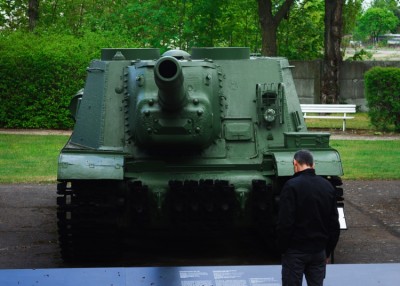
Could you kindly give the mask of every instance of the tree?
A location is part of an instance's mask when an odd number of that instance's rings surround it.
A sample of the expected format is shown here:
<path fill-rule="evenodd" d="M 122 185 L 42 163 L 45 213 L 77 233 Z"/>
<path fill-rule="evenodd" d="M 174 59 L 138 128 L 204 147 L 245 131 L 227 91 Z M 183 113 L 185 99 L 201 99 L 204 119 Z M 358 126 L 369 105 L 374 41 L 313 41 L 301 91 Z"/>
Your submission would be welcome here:
<path fill-rule="evenodd" d="M 345 0 L 325 0 L 325 8 L 324 25 L 325 29 L 324 36 L 324 54 L 321 97 L 321 102 L 326 103 L 334 103 L 338 101 L 339 91 L 339 73 L 342 56 L 340 48 L 343 28 L 343 8 Z M 260 23 L 262 31 L 262 55 L 277 56 L 277 30 L 283 19 L 288 18 L 289 12 L 294 1 L 286 0 L 280 5 L 271 3 L 271 0 L 257 0 Z M 287 46 L 279 50 L 286 53 L 284 54 L 301 56 L 304 52 L 300 53 L 294 52 L 294 49 L 290 47 L 290 42 L 295 42 L 296 49 L 303 43 L 315 43 L 310 50 L 318 51 L 318 27 L 308 30 L 304 28 L 297 32 L 297 39 L 289 40 L 289 34 L 298 28 L 297 24 L 305 20 L 300 17 L 293 28 L 281 33 L 285 34 Z M 361 6 L 360 0 L 347 0 L 349 9 L 347 18 L 348 28 L 354 24 L 352 16 L 358 13 Z M 294 10 L 304 15 L 304 9 L 310 2 L 314 2 L 318 5 L 317 1 L 303 1 L 300 3 L 304 6 L 301 8 L 294 6 Z M 298 40 L 305 37 L 305 31 L 307 31 L 307 35 L 313 35 L 313 37 L 308 38 L 304 41 Z M 308 10 L 307 15 L 309 16 L 312 10 Z M 275 8 L 276 13 L 272 14 Z M 314 12 L 313 15 L 319 15 Z M 311 17 L 302 17 L 306 19 Z M 289 23 L 285 24 L 289 27 Z"/>
<path fill-rule="evenodd" d="M 368 38 L 372 39 L 375 44 L 378 40 L 378 36 L 390 31 L 396 28 L 399 21 L 392 11 L 386 9 L 378 8 L 370 8 L 360 17 L 356 31 L 356 37 L 361 40 L 364 40 Z"/>
<path fill-rule="evenodd" d="M 262 38 L 262 47 L 261 54 L 267 56 L 277 56 L 277 31 L 278 27 L 281 22 L 287 15 L 291 7 L 295 0 L 286 0 L 280 5 L 273 5 L 272 0 L 257 0 L 258 6 L 259 20 L 261 28 Z M 275 12 L 277 13 L 273 14 L 273 8 L 277 7 Z"/>
<path fill-rule="evenodd" d="M 325 0 L 325 34 L 324 51 L 323 70 L 321 90 L 321 103 L 335 103 L 338 101 L 339 91 L 339 77 L 340 65 L 342 61 L 342 54 L 340 49 L 341 45 L 342 31 L 342 12 L 344 0 Z"/>
<path fill-rule="evenodd" d="M 400 19 L 400 13 L 399 0 L 375 0 L 371 3 L 371 7 L 374 8 L 380 8 L 389 10 L 393 12 L 396 17 Z"/>
<path fill-rule="evenodd" d="M 37 22 L 39 18 L 39 0 L 29 0 L 28 7 L 28 11 L 29 27 L 29 31 L 33 31 L 35 29 Z"/>
<path fill-rule="evenodd" d="M 394 12 L 399 9 L 398 6 L 398 0 L 373 0 L 371 3 L 371 8 L 380 8 L 389 10 L 393 12 Z"/>

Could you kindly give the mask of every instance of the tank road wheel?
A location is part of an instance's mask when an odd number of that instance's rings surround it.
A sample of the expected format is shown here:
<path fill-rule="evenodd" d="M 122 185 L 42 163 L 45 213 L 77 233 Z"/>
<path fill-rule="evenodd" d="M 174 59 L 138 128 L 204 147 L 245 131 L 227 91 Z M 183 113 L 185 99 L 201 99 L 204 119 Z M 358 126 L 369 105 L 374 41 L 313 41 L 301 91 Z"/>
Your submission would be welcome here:
<path fill-rule="evenodd" d="M 121 236 L 119 233 L 119 221 L 123 211 L 123 198 L 116 195 L 115 189 L 115 185 L 105 182 L 101 184 L 73 183 L 71 188 L 67 188 L 65 183 L 58 184 L 58 192 L 61 196 L 57 197 L 57 208 L 59 243 L 63 260 L 70 262 L 83 261 L 91 261 L 114 258 L 118 257 L 121 241 Z"/>

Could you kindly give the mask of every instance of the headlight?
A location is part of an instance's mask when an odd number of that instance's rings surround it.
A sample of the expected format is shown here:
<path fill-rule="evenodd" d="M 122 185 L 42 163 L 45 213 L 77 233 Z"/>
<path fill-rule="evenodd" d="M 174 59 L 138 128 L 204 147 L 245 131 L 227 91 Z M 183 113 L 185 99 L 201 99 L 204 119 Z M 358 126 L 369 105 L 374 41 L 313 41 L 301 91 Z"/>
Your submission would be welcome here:
<path fill-rule="evenodd" d="M 276 116 L 276 111 L 273 109 L 270 108 L 268 109 L 264 112 L 264 118 L 266 122 L 273 122 L 275 120 Z"/>

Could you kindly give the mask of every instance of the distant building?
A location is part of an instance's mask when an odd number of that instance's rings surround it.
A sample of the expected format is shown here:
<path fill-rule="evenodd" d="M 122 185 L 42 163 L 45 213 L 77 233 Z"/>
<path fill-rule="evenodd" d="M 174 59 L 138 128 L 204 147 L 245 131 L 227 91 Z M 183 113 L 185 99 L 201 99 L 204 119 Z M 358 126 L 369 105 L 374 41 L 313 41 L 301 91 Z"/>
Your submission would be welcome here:
<path fill-rule="evenodd" d="M 400 34 L 392 34 L 388 33 L 390 34 L 385 34 L 381 36 L 377 37 L 379 38 L 379 41 L 386 41 L 387 45 L 390 46 L 400 46 Z"/>

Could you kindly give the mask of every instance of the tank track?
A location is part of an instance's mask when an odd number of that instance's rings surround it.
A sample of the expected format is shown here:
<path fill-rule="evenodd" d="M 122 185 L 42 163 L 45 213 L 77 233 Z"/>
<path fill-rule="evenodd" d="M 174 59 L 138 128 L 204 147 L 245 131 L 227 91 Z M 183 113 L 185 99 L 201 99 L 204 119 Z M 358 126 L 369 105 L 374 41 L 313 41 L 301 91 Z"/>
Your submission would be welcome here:
<path fill-rule="evenodd" d="M 105 181 L 101 184 L 91 184 L 90 182 L 80 183 L 73 183 L 68 188 L 66 181 L 58 184 L 57 209 L 59 243 L 61 250 L 61 255 L 63 260 L 68 262 L 83 261 L 90 261 L 106 259 L 110 259 L 118 256 L 121 242 L 122 242 L 119 225 L 121 216 L 123 215 L 123 209 L 124 200 L 122 196 L 117 194 L 114 190 L 110 191 L 110 188 L 116 188 L 116 186 Z"/>
<path fill-rule="evenodd" d="M 235 186 L 224 180 L 203 179 L 205 180 L 169 180 L 164 202 L 157 205 L 158 193 L 151 194 L 148 187 L 140 181 L 84 181 L 62 182 L 57 185 L 57 210 L 59 242 L 62 259 L 67 262 L 86 262 L 109 261 L 120 257 L 122 250 L 127 247 L 130 241 L 145 235 L 148 230 L 151 235 L 152 225 L 161 226 L 160 230 L 169 231 L 176 233 L 194 235 L 213 233 L 218 233 L 222 230 L 234 229 L 238 220 L 246 226 L 252 221 L 255 228 L 261 231 L 274 226 L 274 199 L 272 187 L 263 180 L 253 180 L 248 199 L 235 193 Z"/>
<path fill-rule="evenodd" d="M 169 211 L 169 215 L 172 224 L 180 228 L 192 228 L 206 230 L 211 230 L 226 227 L 233 222 L 233 218 L 238 205 L 234 191 L 234 186 L 227 181 L 223 180 L 213 180 L 208 179 L 199 181 L 191 180 L 184 181 L 174 180 L 169 181 L 168 201 Z"/>
<path fill-rule="evenodd" d="M 241 205 L 244 200 L 235 195 L 235 186 L 226 180 L 216 180 L 206 179 L 197 181 L 193 180 L 182 181 L 174 180 L 169 181 L 169 189 L 167 195 L 167 203 L 169 210 L 169 215 L 172 225 L 179 228 L 188 228 L 204 230 L 219 230 L 234 227 L 235 222 L 241 219 L 243 209 L 246 209 L 247 214 L 255 225 L 269 226 L 273 225 L 273 217 L 274 203 L 272 186 L 267 184 L 265 180 L 253 180 L 250 194 L 245 206 Z"/>

